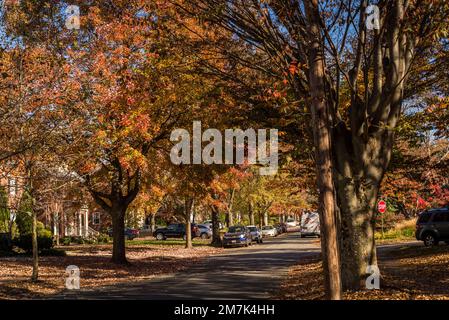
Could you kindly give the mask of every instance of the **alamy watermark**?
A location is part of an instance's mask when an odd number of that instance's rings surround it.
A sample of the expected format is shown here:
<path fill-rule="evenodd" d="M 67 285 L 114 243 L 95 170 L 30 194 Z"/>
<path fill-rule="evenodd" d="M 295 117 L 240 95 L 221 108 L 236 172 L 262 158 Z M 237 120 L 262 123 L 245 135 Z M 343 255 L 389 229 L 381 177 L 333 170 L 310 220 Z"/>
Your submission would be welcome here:
<path fill-rule="evenodd" d="M 65 284 L 67 289 L 70 290 L 79 290 L 80 288 L 80 268 L 74 265 L 71 265 L 66 268 L 66 273 L 68 276 L 66 279 Z"/>
<path fill-rule="evenodd" d="M 260 175 L 276 175 L 278 168 L 278 129 L 260 129 L 256 130 L 251 128 L 245 130 L 239 129 L 226 129 L 223 134 L 217 129 L 208 129 L 202 132 L 202 125 L 200 121 L 193 121 L 193 138 L 186 129 L 177 129 L 172 132 L 170 138 L 171 142 L 177 142 L 173 147 L 170 154 L 171 162 L 177 165 L 184 164 L 204 164 L 209 165 L 214 164 L 241 165 L 246 164 L 253 165 L 257 164 L 262 166 L 259 170 Z M 203 142 L 209 143 L 203 148 Z"/>
<path fill-rule="evenodd" d="M 67 16 L 65 21 L 65 25 L 67 29 L 72 30 L 79 30 L 80 28 L 80 10 L 79 6 L 75 5 L 70 5 L 66 8 L 65 13 Z"/>
<path fill-rule="evenodd" d="M 365 11 L 365 14 L 367 14 L 366 23 L 366 28 L 369 30 L 379 30 L 380 28 L 380 11 L 378 6 L 376 5 L 368 5 Z"/>
<path fill-rule="evenodd" d="M 379 290 L 380 288 L 380 271 L 377 265 L 368 265 L 366 269 L 366 274 L 370 274 L 365 281 L 366 289 L 371 290 L 375 290 L 373 289 Z"/>

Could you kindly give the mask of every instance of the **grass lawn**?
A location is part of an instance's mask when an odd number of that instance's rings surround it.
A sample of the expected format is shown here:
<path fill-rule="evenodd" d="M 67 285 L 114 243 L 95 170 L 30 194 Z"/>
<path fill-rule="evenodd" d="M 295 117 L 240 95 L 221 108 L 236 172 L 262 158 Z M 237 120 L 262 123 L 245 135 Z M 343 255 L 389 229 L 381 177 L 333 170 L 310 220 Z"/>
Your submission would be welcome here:
<path fill-rule="evenodd" d="M 157 239 L 141 239 L 137 238 L 133 240 L 127 240 L 126 243 L 127 246 L 134 246 L 139 245 L 137 246 L 145 245 L 168 246 L 185 246 L 186 243 L 185 240 L 179 239 L 155 240 Z M 194 239 L 193 238 L 192 243 L 194 247 L 199 246 L 210 246 L 211 240 L 209 239 L 204 240 L 200 239 Z"/>
<path fill-rule="evenodd" d="M 165 241 L 141 240 L 127 241 L 127 257 L 130 264 L 123 266 L 111 264 L 112 244 L 96 245 L 75 245 L 58 247 L 66 251 L 67 256 L 63 257 L 46 256 L 39 259 L 39 282 L 35 283 L 30 282 L 32 266 L 32 259 L 28 256 L 0 257 L 0 299 L 18 299 L 43 298 L 65 291 L 66 267 L 73 264 L 80 268 L 81 277 L 80 281 L 82 289 L 121 283 L 127 283 L 151 279 L 157 276 L 173 273 L 183 270 L 207 256 L 220 253 L 223 249 L 207 246 L 209 242 L 196 240 L 194 249 L 185 249 L 183 240 L 169 240 Z"/>
<path fill-rule="evenodd" d="M 415 231 L 416 219 L 406 220 L 396 225 L 395 228 L 388 230 L 384 232 L 376 232 L 375 235 L 376 241 L 378 244 L 391 243 L 411 240 L 415 240 Z"/>
<path fill-rule="evenodd" d="M 378 251 L 378 262 L 381 274 L 380 290 L 365 290 L 357 292 L 344 292 L 344 299 L 367 300 L 412 300 L 449 299 L 449 246 L 444 244 L 436 247 L 425 247 L 421 245 L 404 244 Z M 322 269 L 319 255 L 300 262 L 290 270 L 288 279 L 283 282 L 280 292 L 273 298 L 282 299 L 323 299 L 324 294 Z"/>

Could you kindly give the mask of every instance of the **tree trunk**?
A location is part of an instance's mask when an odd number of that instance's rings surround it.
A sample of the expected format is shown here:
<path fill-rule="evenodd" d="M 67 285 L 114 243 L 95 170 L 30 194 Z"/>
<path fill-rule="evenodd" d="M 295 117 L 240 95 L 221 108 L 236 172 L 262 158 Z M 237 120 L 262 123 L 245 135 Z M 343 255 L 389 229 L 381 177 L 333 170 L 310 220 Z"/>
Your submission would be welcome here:
<path fill-rule="evenodd" d="M 364 287 L 367 274 L 367 267 L 370 265 L 377 266 L 377 259 L 374 234 L 375 230 L 375 213 L 380 184 L 391 157 L 391 147 L 393 139 L 393 133 L 387 131 L 377 137 L 371 138 L 364 142 L 352 137 L 351 149 L 348 150 L 348 136 L 349 132 L 341 131 L 337 128 L 334 137 L 336 153 L 336 171 L 334 176 L 337 195 L 337 201 L 340 211 L 340 241 L 343 290 L 358 290 Z"/>
<path fill-rule="evenodd" d="M 191 218 L 192 212 L 194 205 L 194 199 L 186 199 L 185 202 L 185 208 L 186 230 L 186 243 L 185 248 L 189 249 L 193 248 L 192 241 L 192 232 Z"/>
<path fill-rule="evenodd" d="M 252 205 L 251 201 L 250 203 L 249 201 L 248 207 L 249 219 L 250 225 L 255 225 L 255 220 L 254 211 Z"/>
<path fill-rule="evenodd" d="M 212 208 L 212 245 L 220 246 L 222 245 L 221 236 L 220 238 L 219 218 L 219 213 L 218 209 L 214 206 Z"/>
<path fill-rule="evenodd" d="M 188 219 L 186 225 L 186 243 L 185 248 L 190 249 L 193 247 L 192 242 L 191 222 L 190 219 Z"/>
<path fill-rule="evenodd" d="M 326 294 L 328 299 L 337 300 L 341 298 L 340 264 L 336 217 L 332 166 L 331 143 L 331 136 L 329 108 L 326 102 L 325 81 L 325 60 L 323 49 L 321 45 L 322 41 L 322 37 L 320 32 L 318 2 L 317 0 L 313 0 L 305 3 L 306 14 L 310 24 L 310 45 L 308 54 L 309 72 L 308 72 L 310 96 L 311 100 L 312 126 L 314 141 L 317 172 L 317 182 L 319 193 L 319 209 L 321 225 L 321 242 Z"/>
<path fill-rule="evenodd" d="M 233 213 L 232 211 L 228 211 L 227 219 L 228 225 L 229 228 L 231 226 L 234 225 L 234 218 Z"/>
<path fill-rule="evenodd" d="M 152 233 L 156 230 L 156 223 L 155 221 L 156 213 L 152 213 L 150 217 L 150 229 Z"/>
<path fill-rule="evenodd" d="M 229 201 L 228 206 L 228 227 L 234 225 L 234 221 L 233 206 L 234 197 L 235 193 L 235 189 L 232 189 L 231 192 Z"/>
<path fill-rule="evenodd" d="M 345 179 L 339 179 L 339 184 L 337 188 L 337 192 L 341 218 L 341 238 L 340 242 L 341 254 L 342 276 L 342 285 L 345 290 L 358 290 L 362 288 L 366 279 L 367 267 L 370 265 L 377 265 L 376 250 L 374 236 L 375 221 L 374 219 L 374 209 L 377 196 L 377 188 L 366 188 L 359 185 L 360 181 L 344 184 Z"/>
<path fill-rule="evenodd" d="M 118 264 L 127 264 L 128 262 L 126 258 L 125 235 L 124 236 L 125 222 L 125 216 L 126 208 L 119 206 L 113 206 L 110 212 L 112 218 L 113 236 L 113 245 L 112 262 Z"/>
<path fill-rule="evenodd" d="M 37 230 L 37 216 L 35 210 L 33 210 L 32 215 L 32 248 L 33 262 L 32 275 L 31 280 L 33 281 L 37 281 L 38 279 L 38 251 Z"/>
<path fill-rule="evenodd" d="M 266 210 L 263 214 L 263 221 L 264 225 L 268 225 L 269 224 L 268 217 L 269 219 L 268 214 L 268 213 Z"/>

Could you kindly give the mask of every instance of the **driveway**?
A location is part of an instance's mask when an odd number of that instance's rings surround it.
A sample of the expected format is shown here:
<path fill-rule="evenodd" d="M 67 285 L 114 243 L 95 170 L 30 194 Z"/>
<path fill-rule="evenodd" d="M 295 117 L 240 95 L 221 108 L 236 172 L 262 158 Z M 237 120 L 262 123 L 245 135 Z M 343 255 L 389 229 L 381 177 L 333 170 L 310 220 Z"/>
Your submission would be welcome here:
<path fill-rule="evenodd" d="M 266 239 L 263 244 L 256 245 L 246 248 L 238 248 L 228 249 L 222 254 L 209 257 L 183 272 L 146 281 L 129 284 L 120 284 L 89 290 L 73 291 L 57 297 L 57 299 L 146 299 L 151 300 L 186 299 L 268 299 L 274 291 L 278 290 L 282 279 L 287 275 L 289 267 L 295 264 L 302 258 L 319 253 L 320 249 L 320 241 L 315 238 L 300 239 L 299 233 L 288 233 L 272 239 Z"/>

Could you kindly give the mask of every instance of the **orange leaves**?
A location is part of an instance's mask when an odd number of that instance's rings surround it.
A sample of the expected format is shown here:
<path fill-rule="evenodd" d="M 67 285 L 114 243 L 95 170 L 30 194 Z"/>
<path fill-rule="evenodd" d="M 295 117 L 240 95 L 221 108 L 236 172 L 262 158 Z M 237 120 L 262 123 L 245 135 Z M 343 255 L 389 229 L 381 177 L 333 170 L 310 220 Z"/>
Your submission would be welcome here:
<path fill-rule="evenodd" d="M 291 75 L 294 75 L 298 73 L 299 69 L 299 63 L 296 61 L 292 61 L 290 64 L 289 68 L 288 70 Z"/>
<path fill-rule="evenodd" d="M 95 168 L 95 164 L 92 162 L 87 162 L 79 169 L 79 173 L 83 174 L 87 174 L 92 172 Z"/>

